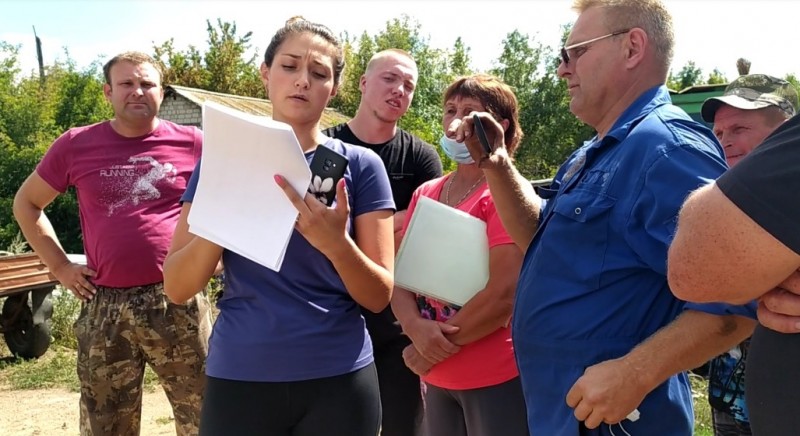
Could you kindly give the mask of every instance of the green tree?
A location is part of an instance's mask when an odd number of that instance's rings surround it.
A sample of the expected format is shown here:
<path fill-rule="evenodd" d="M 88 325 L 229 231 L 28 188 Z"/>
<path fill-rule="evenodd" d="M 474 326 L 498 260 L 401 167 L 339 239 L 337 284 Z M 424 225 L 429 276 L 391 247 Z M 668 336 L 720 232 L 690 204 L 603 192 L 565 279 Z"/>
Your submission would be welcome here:
<path fill-rule="evenodd" d="M 3 55 L 0 64 L 0 154 L 0 247 L 8 246 L 20 232 L 12 213 L 13 198 L 18 188 L 33 170 L 53 141 L 65 130 L 78 125 L 91 124 L 110 117 L 111 111 L 102 94 L 102 83 L 97 62 L 80 72 L 67 54 L 67 61 L 45 67 L 46 77 L 44 83 L 40 82 L 38 75 L 20 76 L 17 58 L 18 49 L 0 41 L 0 51 Z M 81 253 L 82 247 L 75 192 L 69 191 L 50 204 L 46 211 L 65 249 L 69 252 Z"/>
<path fill-rule="evenodd" d="M 544 48 L 530 39 L 527 35 L 523 34 L 517 29 L 508 34 L 502 43 L 503 49 L 498 61 L 498 66 L 493 69 L 491 73 L 500 77 L 507 83 L 514 88 L 518 99 L 523 100 L 533 92 L 533 86 L 541 74 L 540 69 Z"/>
<path fill-rule="evenodd" d="M 722 72 L 718 68 L 714 68 L 714 70 L 710 73 L 706 82 L 708 84 L 723 84 L 728 83 L 728 80 Z"/>
<path fill-rule="evenodd" d="M 557 76 L 557 69 L 560 63 L 560 57 L 530 37 L 514 30 L 503 40 L 503 50 L 492 73 L 501 78 L 515 90 L 520 106 L 520 122 L 525 135 L 515 157 L 517 167 L 525 177 L 532 179 L 552 177 L 558 168 L 575 148 L 594 134 L 593 130 L 578 120 L 569 110 L 570 97 L 565 82 Z M 570 27 L 564 27 L 562 35 L 562 42 L 566 40 Z"/>
<path fill-rule="evenodd" d="M 202 55 L 194 45 L 190 45 L 186 50 L 182 51 L 175 50 L 173 37 L 161 44 L 153 47 L 154 53 L 154 57 L 160 64 L 164 72 L 164 76 L 162 79 L 163 85 L 175 84 L 195 88 L 203 88 L 208 82 L 208 71 L 204 68 Z"/>
<path fill-rule="evenodd" d="M 99 63 L 95 62 L 82 71 L 78 71 L 73 61 L 69 61 L 64 67 L 50 68 L 49 77 L 53 83 L 57 77 L 58 88 L 55 94 L 53 121 L 58 132 L 64 131 L 72 127 L 91 124 L 103 120 L 111 118 L 113 114 L 113 110 L 104 97 L 103 88 L 104 80 L 100 72 L 102 67 Z"/>
<path fill-rule="evenodd" d="M 253 54 L 245 60 L 246 53 L 251 47 L 250 40 L 253 32 L 248 32 L 242 36 L 237 36 L 237 28 L 235 24 L 222 21 L 218 19 L 216 28 L 207 20 L 208 43 L 209 48 L 205 55 L 205 65 L 209 73 L 209 84 L 214 86 L 214 91 L 240 95 L 250 95 L 263 93 L 264 89 L 263 85 L 259 78 L 259 73 L 256 64 L 257 55 Z"/>
<path fill-rule="evenodd" d="M 453 51 L 449 58 L 449 65 L 451 73 L 456 76 L 464 76 L 472 73 L 470 66 L 471 60 L 469 55 L 470 49 L 463 44 L 461 37 L 458 37 L 454 44 Z"/>
<path fill-rule="evenodd" d="M 54 101 L 52 94 L 59 84 L 46 80 L 44 84 L 37 80 L 21 80 L 19 76 L 19 68 L 17 64 L 17 56 L 18 48 L 2 42 L 0 51 L 5 59 L 0 66 L 4 70 L 0 75 L 0 79 L 3 83 L 0 87 L 4 91 L 0 97 L 0 132 L 4 133 L 5 140 L 16 146 L 23 147 L 32 147 L 54 136 L 56 130 L 52 119 L 52 112 Z"/>
<path fill-rule="evenodd" d="M 4 149 L 12 144 L 9 134 L 9 128 L 10 120 L 7 119 L 5 113 L 10 115 L 14 112 L 11 106 L 14 104 L 13 98 L 16 91 L 14 84 L 19 71 L 17 60 L 19 50 L 19 46 L 13 46 L 3 41 L 0 44 L 0 146 Z"/>
<path fill-rule="evenodd" d="M 266 96 L 259 74 L 256 50 L 248 57 L 247 53 L 251 51 L 252 31 L 240 36 L 235 23 L 226 22 L 218 19 L 215 26 L 207 19 L 208 50 L 203 54 L 192 44 L 184 51 L 176 50 L 173 38 L 153 47 L 154 56 L 165 71 L 164 83 L 180 85 L 224 93 L 261 98 Z"/>
<path fill-rule="evenodd" d="M 796 75 L 790 73 L 785 76 L 784 79 L 785 80 L 789 82 L 797 89 L 798 93 L 800 93 L 800 81 Z"/>
<path fill-rule="evenodd" d="M 350 117 L 354 116 L 358 108 L 361 96 L 360 87 L 360 79 L 363 74 L 370 59 L 376 53 L 374 40 L 370 35 L 365 32 L 362 33 L 357 42 L 345 33 L 341 38 L 343 42 L 343 48 L 346 66 L 343 74 L 337 95 L 331 101 L 330 106 L 335 108 L 340 112 Z"/>
<path fill-rule="evenodd" d="M 671 73 L 670 73 L 667 80 L 667 86 L 674 91 L 680 91 L 691 86 L 702 84 L 702 69 L 696 66 L 695 61 L 688 61 L 675 76 Z"/>

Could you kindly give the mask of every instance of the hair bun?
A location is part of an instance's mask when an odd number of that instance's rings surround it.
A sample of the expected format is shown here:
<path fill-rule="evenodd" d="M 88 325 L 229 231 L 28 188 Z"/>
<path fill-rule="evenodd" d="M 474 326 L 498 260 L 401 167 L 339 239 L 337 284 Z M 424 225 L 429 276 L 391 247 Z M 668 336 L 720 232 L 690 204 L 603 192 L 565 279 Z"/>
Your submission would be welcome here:
<path fill-rule="evenodd" d="M 285 22 L 285 25 L 288 26 L 298 22 L 307 21 L 303 16 L 298 15 L 290 18 Z"/>

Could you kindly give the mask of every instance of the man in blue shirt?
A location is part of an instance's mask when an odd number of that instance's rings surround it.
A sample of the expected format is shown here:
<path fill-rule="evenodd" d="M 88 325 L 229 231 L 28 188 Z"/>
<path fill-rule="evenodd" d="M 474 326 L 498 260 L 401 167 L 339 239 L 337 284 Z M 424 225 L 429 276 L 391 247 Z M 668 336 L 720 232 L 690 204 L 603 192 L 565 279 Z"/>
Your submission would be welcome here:
<path fill-rule="evenodd" d="M 671 294 L 666 277 L 666 258 L 678 211 L 688 193 L 718 177 L 726 168 L 723 153 L 713 134 L 672 104 L 664 84 L 672 57 L 673 43 L 671 17 L 659 0 L 578 0 L 574 7 L 580 14 L 563 50 L 558 75 L 567 82 L 571 98 L 570 109 L 577 117 L 597 130 L 597 136 L 575 151 L 557 173 L 551 186 L 536 193 L 512 165 L 503 143 L 501 126 L 487 114 L 481 114 L 493 149 L 487 155 L 474 138 L 471 118 L 465 118 L 455 139 L 466 139 L 472 155 L 484 170 L 504 226 L 526 254 L 518 287 L 513 320 L 514 343 L 526 398 L 530 429 L 534 434 L 561 435 L 691 435 L 693 424 L 691 392 L 684 369 L 696 367 L 745 338 L 737 317 L 694 312 L 676 319 L 685 305 Z"/>

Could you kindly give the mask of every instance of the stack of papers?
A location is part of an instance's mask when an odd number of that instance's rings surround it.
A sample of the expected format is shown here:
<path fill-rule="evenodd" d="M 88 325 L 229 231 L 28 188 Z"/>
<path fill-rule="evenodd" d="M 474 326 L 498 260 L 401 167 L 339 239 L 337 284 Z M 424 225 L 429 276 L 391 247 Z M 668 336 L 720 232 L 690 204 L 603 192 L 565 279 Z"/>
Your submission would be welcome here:
<path fill-rule="evenodd" d="M 199 181 L 188 219 L 190 232 L 276 271 L 280 269 L 298 212 L 274 180 L 274 175 L 281 174 L 300 195 L 305 195 L 311 179 L 311 173 L 301 147 L 291 127 L 287 124 L 275 121 L 269 118 L 251 115 L 207 101 L 203 106 L 203 121 L 204 139 Z"/>
<path fill-rule="evenodd" d="M 403 288 L 449 304 L 462 306 L 479 291 L 485 288 L 489 278 L 489 248 L 485 222 L 467 213 L 448 206 L 427 197 L 420 197 L 415 208 L 397 255 L 395 266 L 395 284 Z"/>

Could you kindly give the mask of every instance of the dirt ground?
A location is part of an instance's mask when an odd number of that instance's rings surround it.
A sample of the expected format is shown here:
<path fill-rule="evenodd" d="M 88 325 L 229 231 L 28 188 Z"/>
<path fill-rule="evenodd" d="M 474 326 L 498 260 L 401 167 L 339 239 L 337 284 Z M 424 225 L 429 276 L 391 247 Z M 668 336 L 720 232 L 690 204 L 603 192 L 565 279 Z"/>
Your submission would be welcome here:
<path fill-rule="evenodd" d="M 78 406 L 79 394 L 60 389 L 34 390 L 10 390 L 6 387 L 0 385 L 0 435 L 6 436 L 57 435 L 79 435 L 78 418 Z M 171 407 L 160 386 L 153 392 L 145 392 L 143 398 L 142 422 L 141 435 L 145 436 L 158 435 L 176 435 Z"/>

